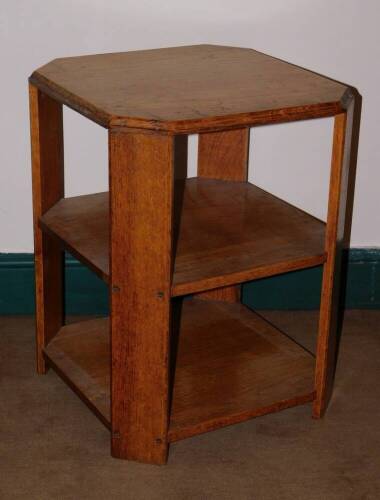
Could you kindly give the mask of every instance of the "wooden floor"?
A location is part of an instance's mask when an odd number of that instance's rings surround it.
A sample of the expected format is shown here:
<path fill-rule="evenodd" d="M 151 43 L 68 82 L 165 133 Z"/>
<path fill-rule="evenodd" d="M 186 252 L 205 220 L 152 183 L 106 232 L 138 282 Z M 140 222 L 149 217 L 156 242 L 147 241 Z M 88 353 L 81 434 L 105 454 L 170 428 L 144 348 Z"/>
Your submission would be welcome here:
<path fill-rule="evenodd" d="M 191 299 L 183 301 L 179 331 L 173 333 L 173 345 L 178 345 L 174 376 L 174 384 L 168 440 L 174 441 L 312 400 L 314 396 L 314 356 L 243 305 Z M 105 424 L 110 425 L 110 363 L 108 318 L 101 318 L 65 326 L 45 349 L 45 356 L 56 370 L 95 412 Z"/>
<path fill-rule="evenodd" d="M 324 242 L 325 224 L 304 212 L 249 183 L 194 178 L 187 180 L 182 198 L 176 206 L 181 215 L 175 243 L 175 261 L 172 291 L 172 296 L 183 295 L 246 281 L 252 279 L 317 265 L 325 262 Z M 66 248 L 91 268 L 107 282 L 109 273 L 109 248 L 108 193 L 95 194 L 63 199 L 41 217 L 40 224 L 47 231 L 60 239 Z"/>

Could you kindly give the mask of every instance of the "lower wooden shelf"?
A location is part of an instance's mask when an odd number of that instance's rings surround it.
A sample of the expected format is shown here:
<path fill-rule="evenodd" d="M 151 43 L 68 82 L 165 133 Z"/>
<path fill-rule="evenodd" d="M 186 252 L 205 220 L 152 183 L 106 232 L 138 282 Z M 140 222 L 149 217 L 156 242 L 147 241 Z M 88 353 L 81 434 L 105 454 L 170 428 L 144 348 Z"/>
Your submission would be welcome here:
<path fill-rule="evenodd" d="M 194 299 L 183 302 L 182 320 L 180 329 L 169 432 L 169 441 L 174 441 L 198 434 L 312 400 L 314 396 L 314 357 L 307 351 L 271 325 L 258 315 L 242 305 Z"/>
<path fill-rule="evenodd" d="M 272 326 L 259 316 L 242 305 L 195 299 L 183 300 L 178 338 L 178 344 L 168 438 L 171 442 L 255 417 L 314 400 L 314 369 L 315 361 L 313 355 Z M 45 356 L 49 363 L 88 405 L 106 425 L 110 428 L 110 369 L 109 324 L 107 318 L 100 318 L 64 326 L 45 349 Z"/>
<path fill-rule="evenodd" d="M 75 323 L 62 327 L 58 333 L 44 350 L 44 355 L 49 364 L 95 413 L 106 426 L 110 428 L 110 357 L 109 324 L 108 318 L 100 318 Z"/>

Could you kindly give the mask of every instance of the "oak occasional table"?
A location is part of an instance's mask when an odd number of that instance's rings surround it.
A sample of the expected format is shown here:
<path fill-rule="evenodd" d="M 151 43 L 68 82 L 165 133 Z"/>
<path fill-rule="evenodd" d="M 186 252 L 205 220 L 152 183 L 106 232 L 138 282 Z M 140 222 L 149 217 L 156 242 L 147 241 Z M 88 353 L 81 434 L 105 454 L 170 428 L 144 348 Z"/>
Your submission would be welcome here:
<path fill-rule="evenodd" d="M 56 59 L 35 71 L 30 78 L 30 97 L 35 246 L 37 346 L 37 369 L 42 375 L 50 365 L 110 430 L 112 456 L 156 464 L 166 463 L 169 443 L 271 412 L 313 401 L 313 417 L 322 417 L 331 395 L 334 367 L 338 273 L 345 213 L 355 92 L 343 84 L 250 49 L 205 45 Z M 247 182 L 249 133 L 252 126 L 335 116 L 327 223 L 323 222 Z M 240 285 L 246 281 L 323 264 L 319 330 L 315 357 L 240 302 Z M 62 105 L 68 106 L 109 130 L 109 192 L 64 198 Z M 66 325 L 63 320 L 63 283 L 64 249 L 71 253 L 108 283 L 110 316 Z M 187 135 L 199 134 L 197 178 L 187 178 Z"/>

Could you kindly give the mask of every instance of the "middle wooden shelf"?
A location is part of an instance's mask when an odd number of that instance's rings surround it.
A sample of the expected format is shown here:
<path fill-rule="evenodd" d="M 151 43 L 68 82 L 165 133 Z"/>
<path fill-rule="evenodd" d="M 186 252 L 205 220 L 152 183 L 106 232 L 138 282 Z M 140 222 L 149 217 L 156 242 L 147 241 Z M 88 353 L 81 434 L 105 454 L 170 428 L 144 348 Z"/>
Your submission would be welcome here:
<path fill-rule="evenodd" d="M 250 183 L 197 178 L 190 178 L 181 186 L 177 186 L 175 205 L 177 225 L 173 232 L 174 260 L 174 270 L 172 286 L 172 296 L 184 295 L 304 268 L 322 264 L 326 258 L 324 249 L 325 223 Z M 107 282 L 109 275 L 109 193 L 98 193 L 62 199 L 40 218 L 40 225 L 46 232 L 59 239 L 65 248 Z"/>

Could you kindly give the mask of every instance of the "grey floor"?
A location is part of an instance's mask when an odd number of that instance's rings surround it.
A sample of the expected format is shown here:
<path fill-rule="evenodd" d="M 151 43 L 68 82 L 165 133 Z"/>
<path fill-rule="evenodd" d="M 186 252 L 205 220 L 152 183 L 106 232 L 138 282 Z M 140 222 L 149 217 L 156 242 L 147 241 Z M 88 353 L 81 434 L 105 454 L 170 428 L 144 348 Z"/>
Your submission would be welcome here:
<path fill-rule="evenodd" d="M 34 325 L 31 317 L 0 317 L 0 500 L 23 499 L 53 500 L 80 499 L 171 499 L 336 500 L 380 499 L 380 311 L 347 311 L 345 318 L 334 395 L 327 414 L 322 421 L 313 421 L 309 404 L 172 444 L 167 466 L 159 467 L 114 460 L 109 456 L 109 433 L 52 371 L 45 376 L 37 376 L 34 371 Z M 314 343 L 317 317 L 315 312 L 272 312 L 267 314 L 273 322 L 310 346 Z"/>

